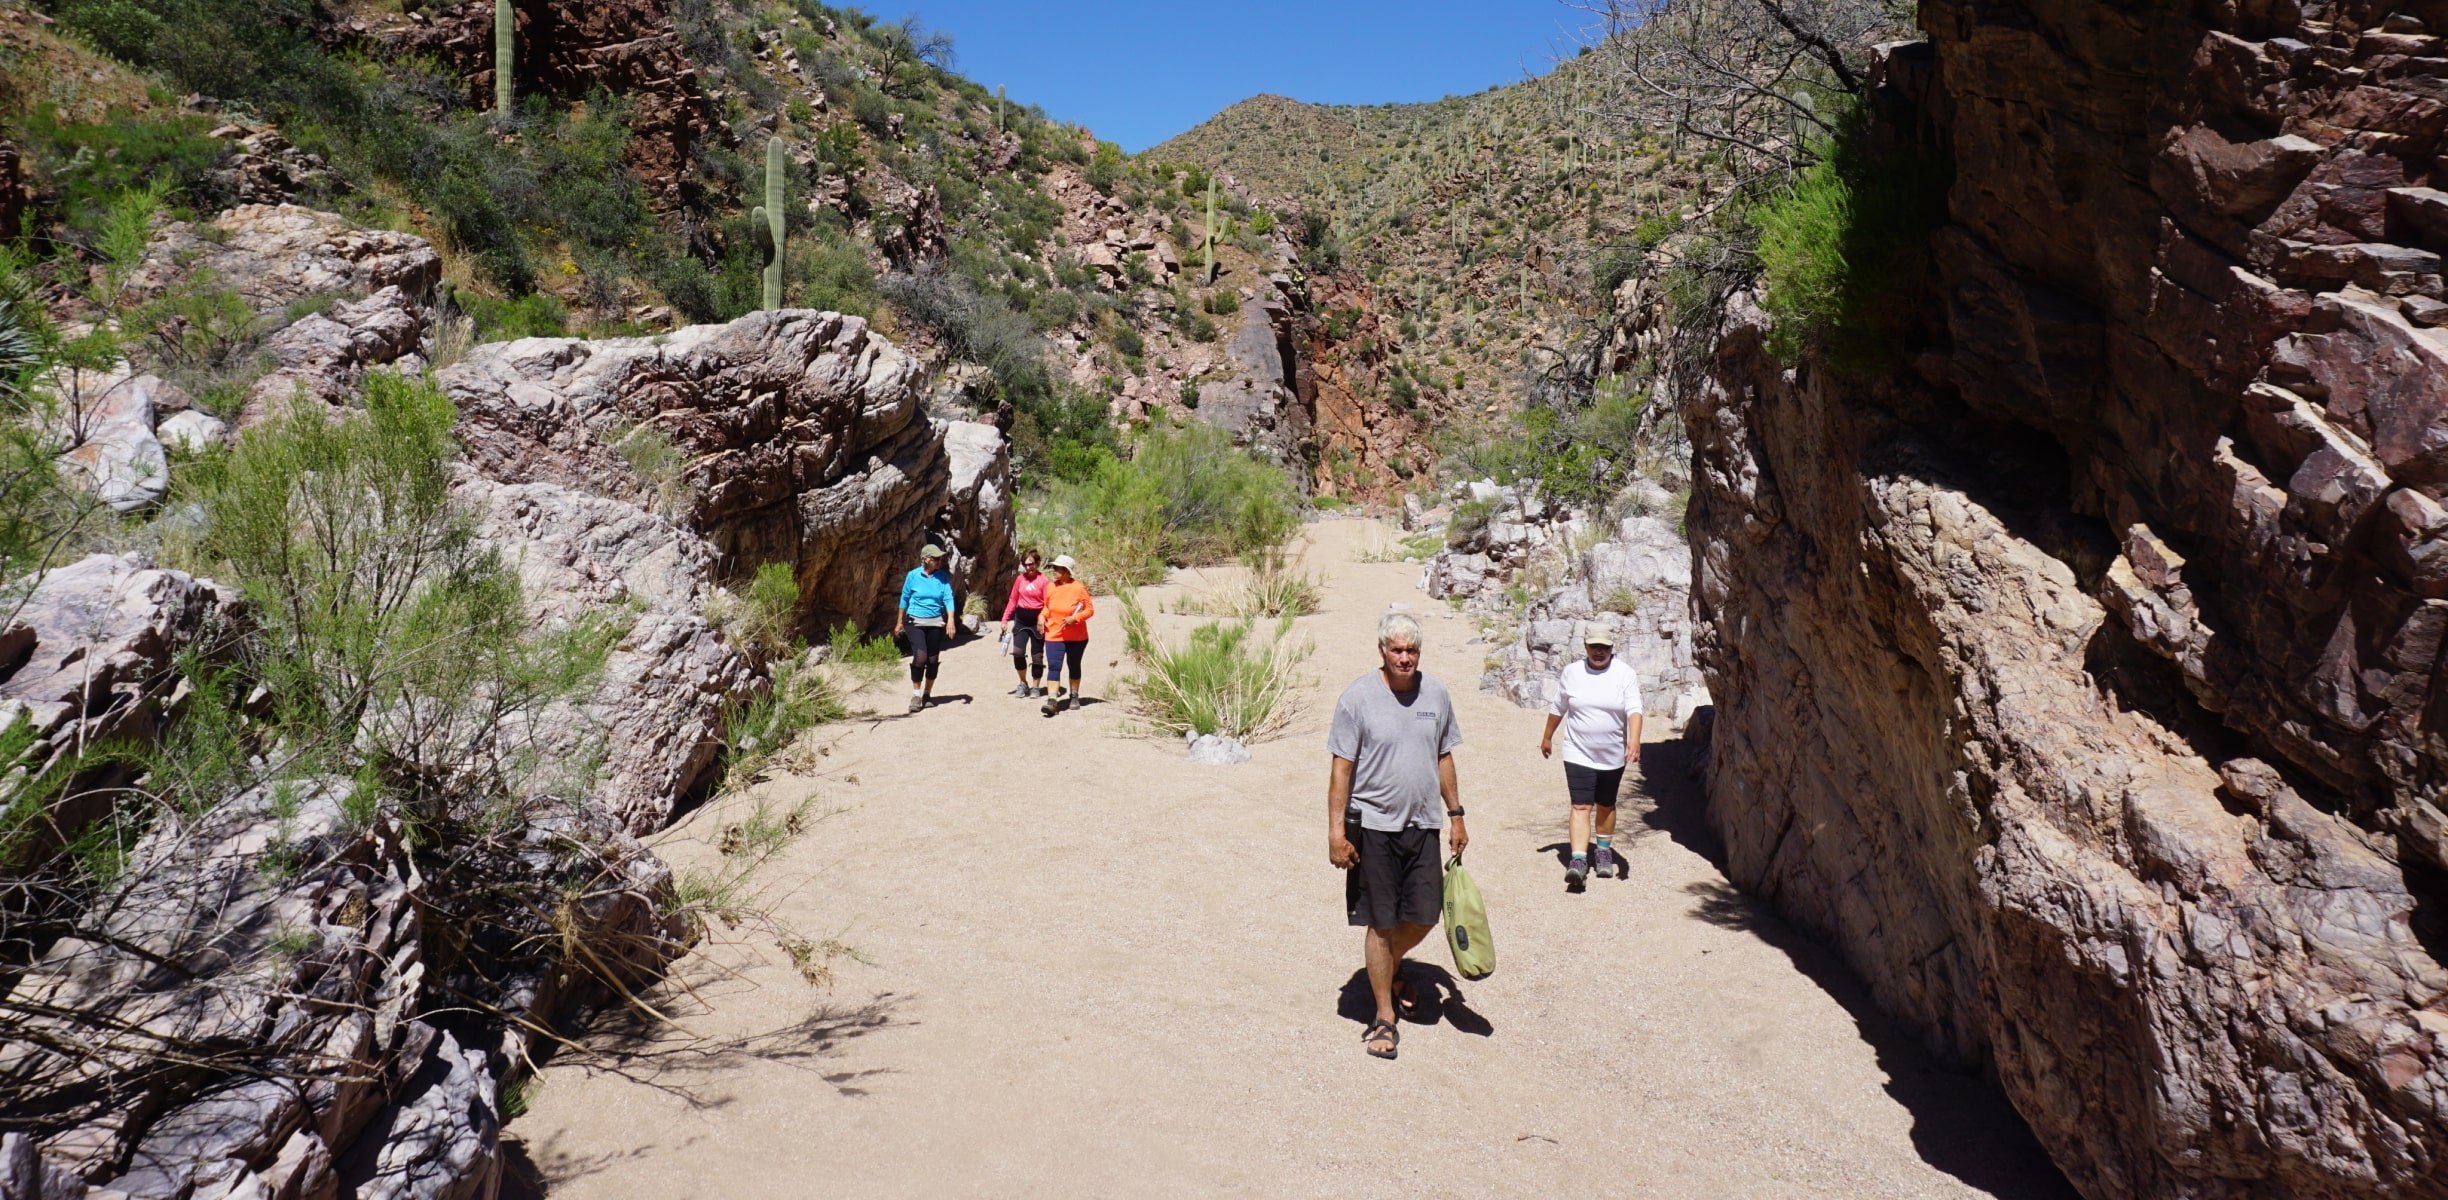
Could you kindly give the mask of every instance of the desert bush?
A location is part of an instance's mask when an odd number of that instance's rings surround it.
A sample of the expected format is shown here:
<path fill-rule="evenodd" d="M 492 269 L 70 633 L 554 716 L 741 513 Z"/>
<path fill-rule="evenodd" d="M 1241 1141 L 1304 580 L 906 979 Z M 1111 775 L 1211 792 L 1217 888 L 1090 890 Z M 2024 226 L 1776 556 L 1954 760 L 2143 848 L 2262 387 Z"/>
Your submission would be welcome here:
<path fill-rule="evenodd" d="M 1242 574 L 1211 592 L 1186 598 L 1178 607 L 1179 611 L 1248 619 L 1298 618 L 1317 612 L 1322 600 L 1322 581 L 1315 573 L 1302 570 L 1280 546 L 1256 549 L 1241 555 Z"/>
<path fill-rule="evenodd" d="M 568 335 L 568 310 L 557 297 L 540 293 L 506 299 L 469 292 L 455 294 L 454 303 L 473 323 L 475 336 L 480 343 L 506 341 L 532 337 L 559 337 Z"/>
<path fill-rule="evenodd" d="M 1123 602 L 1123 626 L 1127 647 L 1141 670 L 1124 685 L 1136 715 L 1158 732 L 1177 737 L 1188 731 L 1254 741 L 1282 732 L 1297 715 L 1306 682 L 1299 668 L 1313 650 L 1309 642 L 1293 638 L 1290 618 L 1279 621 L 1263 635 L 1252 620 L 1201 623 L 1181 642 L 1167 645 L 1154 636 L 1143 608 L 1126 592 Z"/>
<path fill-rule="evenodd" d="M 193 565 L 243 591 L 255 625 L 242 654 L 243 671 L 264 691 L 271 729 L 290 734 L 292 751 L 336 775 L 364 774 L 418 821 L 445 822 L 460 816 L 453 805 L 508 794 L 534 763 L 517 737 L 521 717 L 589 685 L 623 620 L 617 612 L 542 634 L 529 631 L 518 577 L 475 537 L 473 522 L 448 494 L 454 409 L 438 387 L 379 372 L 366 382 L 364 411 L 333 420 L 304 406 L 250 431 L 229 454 L 206 457 L 182 476 L 182 488 L 204 511 L 203 531 L 190 553 Z"/>
<path fill-rule="evenodd" d="M 1025 515 L 1027 541 L 1071 547 L 1095 586 L 1116 588 L 1159 580 L 1168 566 L 1213 563 L 1284 544 L 1298 526 L 1298 507 L 1289 481 L 1281 470 L 1234 445 L 1229 433 L 1198 423 L 1183 426 L 1152 425 L 1129 440 L 1122 455 L 1098 448 L 1083 479 L 1059 479 Z"/>
<path fill-rule="evenodd" d="M 1928 266 L 1927 236 L 1944 221 L 1947 169 L 1935 155 L 1905 145 L 1882 144 L 1859 113 L 1844 117 L 1818 159 L 1748 214 L 1757 234 L 1761 305 L 1775 318 L 1767 342 L 1772 353 L 1790 365 L 1815 348 L 1840 369 L 1871 370 L 1891 363 L 1911 314 L 1903 308 Z"/>
<path fill-rule="evenodd" d="M 50 205 L 72 238 L 90 238 L 96 231 L 94 224 L 114 196 L 158 183 L 190 207 L 207 212 L 223 207 L 233 198 L 212 182 L 211 173 L 229 156 L 228 144 L 206 136 L 214 123 L 203 115 L 115 112 L 96 122 L 63 122 L 55 105 L 45 102 L 24 119 L 17 130 L 50 197 Z"/>

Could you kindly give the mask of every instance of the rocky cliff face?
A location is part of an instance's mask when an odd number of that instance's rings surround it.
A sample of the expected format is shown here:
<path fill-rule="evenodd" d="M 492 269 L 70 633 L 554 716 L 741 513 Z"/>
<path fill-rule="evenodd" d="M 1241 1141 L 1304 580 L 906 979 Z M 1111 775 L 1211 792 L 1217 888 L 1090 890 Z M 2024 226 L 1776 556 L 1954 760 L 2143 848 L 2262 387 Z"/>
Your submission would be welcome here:
<path fill-rule="evenodd" d="M 584 101 L 596 89 L 620 97 L 631 106 L 629 163 L 664 208 L 681 202 L 694 182 L 693 147 L 716 131 L 715 110 L 675 32 L 665 0 L 520 0 L 512 5 L 517 34 L 515 68 L 519 93 L 542 92 L 564 102 Z M 418 13 L 387 38 L 409 52 L 429 54 L 464 73 L 472 99 L 487 103 L 494 92 L 494 5 L 488 0 L 464 0 L 429 14 Z"/>
<path fill-rule="evenodd" d="M 1955 161 L 1949 225 L 1936 234 L 1927 349 L 1898 377 L 1872 383 L 1778 368 L 1759 347 L 1765 318 L 1737 303 L 1707 381 L 1684 399 L 1697 476 L 1691 517 L 1701 661 L 1718 704 L 1709 759 L 1710 812 L 1737 878 L 1843 948 L 1884 1003 L 1966 1058 L 1985 1058 L 2070 1177 L 2091 1197 L 2448 1196 L 2448 1034 L 2441 736 L 2448 420 L 2448 334 L 2441 333 L 2443 42 L 2448 4 L 2250 3 L 2160 9 L 1928 0 L 1929 60 L 1917 122 Z"/>

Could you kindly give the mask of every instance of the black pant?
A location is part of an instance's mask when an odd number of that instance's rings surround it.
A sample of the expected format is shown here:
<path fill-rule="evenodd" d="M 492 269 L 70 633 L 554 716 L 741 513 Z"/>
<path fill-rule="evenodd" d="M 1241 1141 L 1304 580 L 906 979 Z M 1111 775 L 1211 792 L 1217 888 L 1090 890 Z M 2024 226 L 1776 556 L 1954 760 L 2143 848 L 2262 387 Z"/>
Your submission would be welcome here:
<path fill-rule="evenodd" d="M 950 632 L 947 626 L 907 625 L 904 640 L 910 654 L 910 678 L 913 684 L 923 682 L 931 686 L 937 677 L 942 653 L 951 644 Z"/>
<path fill-rule="evenodd" d="M 1042 609 L 1019 608 L 1014 611 L 1011 633 L 1011 651 L 1015 671 L 1025 671 L 1031 679 L 1043 678 L 1045 672 L 1046 644 L 1039 625 Z"/>

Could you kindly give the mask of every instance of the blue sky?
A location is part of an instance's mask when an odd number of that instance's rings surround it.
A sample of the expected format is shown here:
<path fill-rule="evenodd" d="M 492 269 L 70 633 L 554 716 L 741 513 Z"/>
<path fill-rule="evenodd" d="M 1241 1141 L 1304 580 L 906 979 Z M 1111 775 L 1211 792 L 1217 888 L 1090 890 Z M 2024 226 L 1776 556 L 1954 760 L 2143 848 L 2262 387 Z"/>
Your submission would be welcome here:
<path fill-rule="evenodd" d="M 953 35 L 959 72 L 990 89 L 1001 83 L 1016 102 L 1039 104 L 1056 120 L 1079 123 L 1134 153 L 1187 129 L 1235 101 L 1266 92 L 1318 103 L 1413 102 L 1472 92 L 1546 71 L 1558 54 L 1570 54 L 1570 37 L 1586 15 L 1556 0 L 1245 0 L 1208 3 L 1010 0 L 875 0 L 860 6 L 890 21 L 915 13 L 925 25 Z"/>

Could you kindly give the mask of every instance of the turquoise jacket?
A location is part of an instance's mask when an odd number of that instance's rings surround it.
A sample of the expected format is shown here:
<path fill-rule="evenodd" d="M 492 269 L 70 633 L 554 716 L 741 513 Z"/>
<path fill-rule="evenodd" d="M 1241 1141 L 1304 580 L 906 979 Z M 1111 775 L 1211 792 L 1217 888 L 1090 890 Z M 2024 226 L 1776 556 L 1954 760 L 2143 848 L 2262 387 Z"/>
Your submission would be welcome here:
<path fill-rule="evenodd" d="M 910 570 L 905 579 L 898 606 L 912 620 L 928 620 L 950 617 L 955 602 L 947 571 L 943 575 L 931 574 L 922 566 Z"/>

